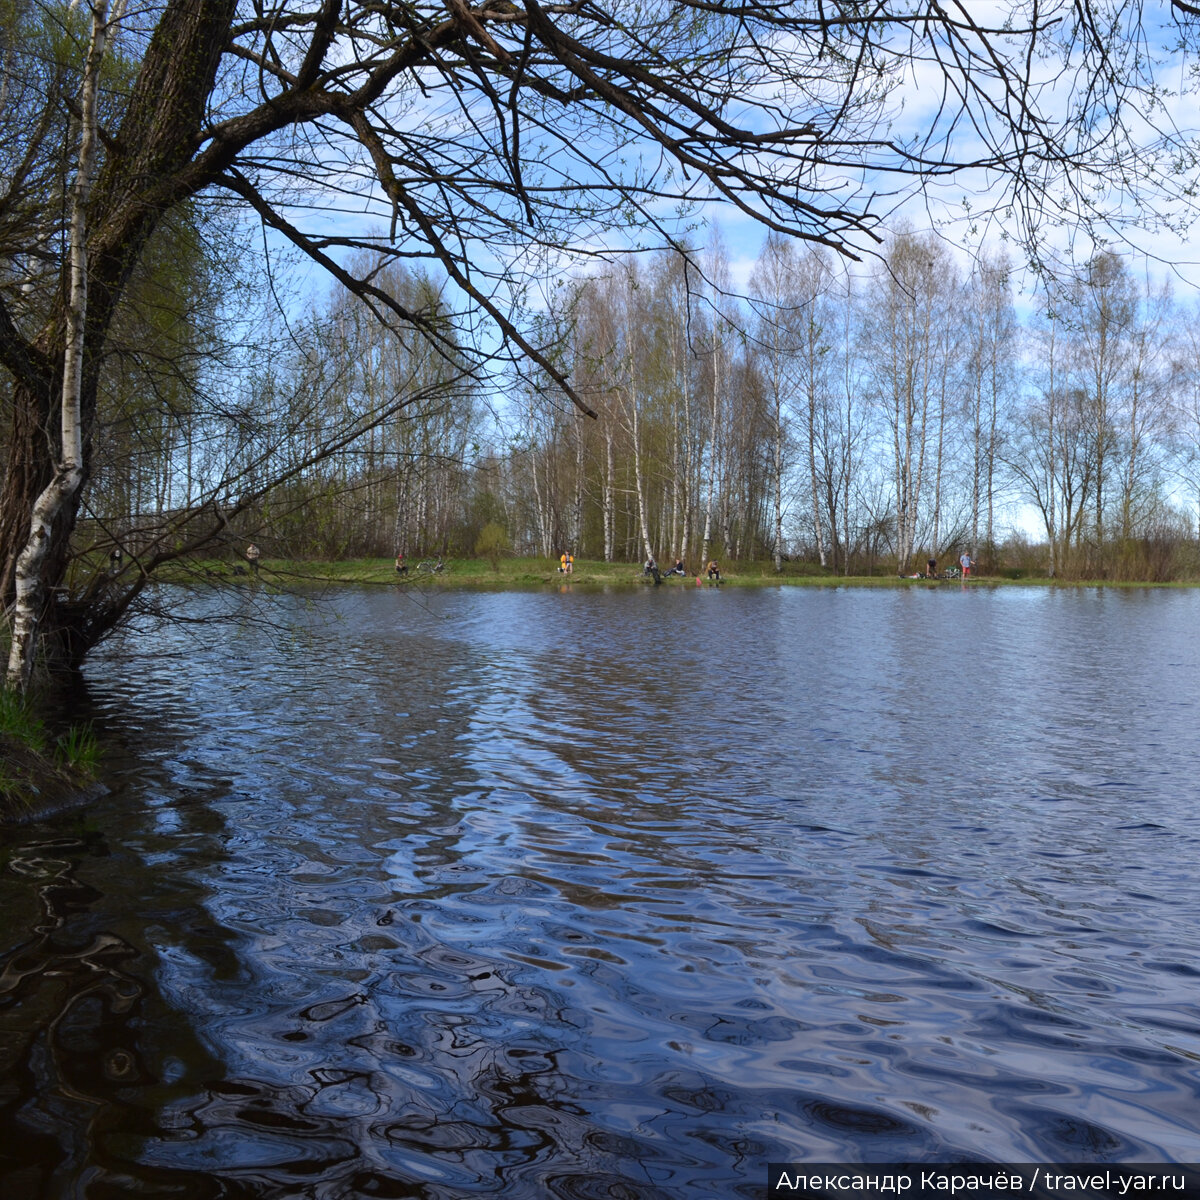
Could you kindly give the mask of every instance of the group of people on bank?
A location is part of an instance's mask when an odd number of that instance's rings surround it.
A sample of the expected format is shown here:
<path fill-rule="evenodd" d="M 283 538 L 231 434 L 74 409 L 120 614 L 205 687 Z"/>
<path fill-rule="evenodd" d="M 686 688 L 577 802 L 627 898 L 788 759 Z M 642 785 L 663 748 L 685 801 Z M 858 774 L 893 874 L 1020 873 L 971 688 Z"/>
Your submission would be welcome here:
<path fill-rule="evenodd" d="M 443 556 L 439 554 L 436 560 L 422 560 L 418 565 L 418 571 L 429 573 L 441 573 L 446 568 Z M 397 554 L 395 561 L 395 569 L 397 576 L 403 577 L 408 575 L 409 569 L 408 562 L 405 555 L 402 551 Z"/>
<path fill-rule="evenodd" d="M 688 574 L 682 557 L 678 557 L 670 569 L 662 573 L 652 554 L 644 564 L 643 574 L 658 579 L 674 576 L 684 577 Z M 926 562 L 926 571 L 915 573 L 908 578 L 939 579 L 937 560 L 931 556 Z M 257 572 L 262 551 L 253 542 L 246 548 L 245 557 L 252 571 Z M 961 554 L 958 561 L 962 579 L 969 578 L 975 562 L 969 550 Z M 574 556 L 565 550 L 560 556 L 558 570 L 560 574 L 573 575 Z M 720 564 L 714 559 L 707 562 L 704 570 L 708 580 L 719 584 L 721 580 Z M 405 553 L 399 552 L 395 560 L 395 570 L 398 576 L 407 576 L 408 565 Z M 114 570 L 119 568 L 121 552 L 116 550 L 112 556 Z M 444 567 L 440 555 L 433 570 L 440 572 Z"/>
<path fill-rule="evenodd" d="M 671 568 L 665 572 L 661 571 L 652 554 L 647 560 L 643 568 L 643 574 L 653 576 L 656 580 L 673 576 L 685 577 L 688 573 L 682 557 L 678 557 Z M 705 570 L 710 581 L 721 582 L 721 575 L 719 565 L 716 560 L 709 560 L 706 565 Z"/>
<path fill-rule="evenodd" d="M 927 561 L 925 573 L 917 572 L 907 577 L 912 578 L 937 579 L 944 577 L 938 574 L 937 560 L 931 556 Z M 961 578 L 966 579 L 970 577 L 971 569 L 976 564 L 969 551 L 964 551 L 960 556 L 958 561 Z"/>
<path fill-rule="evenodd" d="M 655 581 L 673 576 L 685 577 L 688 573 L 683 558 L 678 556 L 670 569 L 663 572 L 652 554 L 643 565 L 643 575 L 654 577 Z M 574 558 L 571 553 L 566 551 L 560 554 L 558 572 L 567 575 L 573 574 Z M 704 569 L 709 580 L 718 583 L 722 582 L 719 564 L 715 559 L 708 561 Z"/>

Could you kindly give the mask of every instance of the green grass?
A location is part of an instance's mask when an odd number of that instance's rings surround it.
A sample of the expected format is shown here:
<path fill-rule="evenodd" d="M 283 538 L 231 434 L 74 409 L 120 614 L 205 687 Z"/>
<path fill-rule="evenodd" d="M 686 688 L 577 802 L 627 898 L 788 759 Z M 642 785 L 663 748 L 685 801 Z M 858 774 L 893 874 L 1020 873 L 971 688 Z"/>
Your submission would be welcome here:
<path fill-rule="evenodd" d="M 89 779 L 94 779 L 97 773 L 102 752 L 101 747 L 90 722 L 80 726 L 73 726 L 63 735 L 56 740 L 54 758 L 62 766 Z"/>
<path fill-rule="evenodd" d="M 405 577 L 396 575 L 393 560 L 372 558 L 331 561 L 262 560 L 257 578 L 233 563 L 215 562 L 192 563 L 159 573 L 164 581 L 199 581 L 280 587 L 326 583 L 370 584 L 416 588 L 476 587 L 485 589 L 575 585 L 643 587 L 651 583 L 638 563 L 608 563 L 597 560 L 578 560 L 570 577 L 559 572 L 557 558 L 509 558 L 501 559 L 495 569 L 486 558 L 447 559 L 442 573 L 422 572 L 414 558 Z M 731 586 L 775 586 L 781 583 L 839 585 L 846 580 L 809 564 L 788 564 L 783 575 L 776 575 L 770 563 L 732 564 L 722 567 L 723 581 Z M 665 578 L 664 586 L 695 586 L 695 576 Z M 881 576 L 864 582 L 878 585 L 896 582 Z"/>
<path fill-rule="evenodd" d="M 96 779 L 101 755 L 100 743 L 90 724 L 72 727 L 51 743 L 44 723 L 37 715 L 30 700 L 0 687 L 0 823 L 24 820 L 42 806 L 52 807 L 69 802 Z"/>
<path fill-rule="evenodd" d="M 33 712 L 32 707 L 26 699 L 6 688 L 0 687 L 0 732 L 21 743 L 37 754 L 45 754 L 47 747 L 47 739 L 44 724 Z"/>
<path fill-rule="evenodd" d="M 24 778 L 17 772 L 11 771 L 6 763 L 0 761 L 0 817 L 10 817 L 23 814 L 31 809 L 35 797 L 31 792 L 36 793 L 36 785 L 32 790 L 28 779 Z"/>

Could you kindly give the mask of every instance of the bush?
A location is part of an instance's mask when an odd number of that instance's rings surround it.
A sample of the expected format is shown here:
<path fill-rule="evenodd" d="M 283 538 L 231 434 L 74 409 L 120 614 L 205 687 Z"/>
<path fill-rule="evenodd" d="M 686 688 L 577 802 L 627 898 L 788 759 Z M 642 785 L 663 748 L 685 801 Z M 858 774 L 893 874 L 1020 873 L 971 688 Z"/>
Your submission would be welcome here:
<path fill-rule="evenodd" d="M 511 548 L 507 533 L 501 525 L 493 521 L 484 525 L 476 542 L 474 550 L 477 557 L 487 558 L 493 571 L 498 571 L 501 556 L 510 552 Z"/>
<path fill-rule="evenodd" d="M 1041 541 L 1034 542 L 1023 530 L 1013 529 L 994 553 L 996 561 L 993 569 L 995 574 L 1009 578 L 1028 578 L 1045 577 L 1048 571 L 1050 553 L 1048 543 Z"/>

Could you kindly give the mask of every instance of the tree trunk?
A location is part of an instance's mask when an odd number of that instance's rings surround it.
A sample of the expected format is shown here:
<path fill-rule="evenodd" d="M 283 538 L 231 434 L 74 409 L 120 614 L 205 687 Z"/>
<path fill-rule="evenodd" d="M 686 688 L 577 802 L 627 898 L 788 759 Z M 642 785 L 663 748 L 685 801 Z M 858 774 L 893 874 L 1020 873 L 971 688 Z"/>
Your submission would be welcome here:
<path fill-rule="evenodd" d="M 782 492 L 783 452 L 783 426 L 781 404 L 777 394 L 775 404 L 773 440 L 773 471 L 774 533 L 773 560 L 776 573 L 782 572 L 783 546 L 783 515 Z"/>
<path fill-rule="evenodd" d="M 88 229 L 73 224 L 68 294 L 32 340 L 26 343 L 5 315 L 0 334 L 14 379 L 11 395 L 12 422 L 0 509 L 0 603 L 13 606 L 16 659 L 10 656 L 17 678 L 26 672 L 33 652 L 32 627 L 53 656 L 77 662 L 111 626 L 144 582 L 139 576 L 123 594 L 88 595 L 84 601 L 62 604 L 59 599 L 78 509 L 80 485 L 89 475 L 97 389 L 97 372 L 111 323 L 135 264 L 166 210 L 211 182 L 211 176 L 188 178 L 184 169 L 191 158 L 237 0 L 174 0 L 166 7 L 147 48 L 118 133 L 87 200 Z M 75 282 L 86 260 L 86 293 L 81 321 L 73 327 L 68 311 L 84 299 Z M 63 404 L 59 389 L 69 376 L 77 379 Z M 89 54 L 103 55 L 103 43 L 95 41 L 96 20 Z M 68 343 L 74 341 L 74 363 L 68 368 Z M 108 4 L 95 4 L 92 11 L 103 14 Z M 83 122 L 94 129 L 94 114 Z"/>
<path fill-rule="evenodd" d="M 814 535 L 817 545 L 819 562 L 822 568 L 827 567 L 827 555 L 820 509 L 818 476 L 816 460 L 816 416 L 818 403 L 815 355 L 817 351 L 811 317 L 807 329 L 808 385 L 807 424 L 809 469 Z M 782 429 L 777 427 L 776 440 L 776 456 L 777 472 L 782 472 Z M 777 489 L 777 519 L 780 542 L 782 524 L 781 497 Z"/>
<path fill-rule="evenodd" d="M 605 416 L 605 441 L 606 451 L 603 514 L 604 542 L 604 562 L 612 562 L 614 554 L 615 512 L 615 472 L 614 437 L 611 412 Z"/>
<path fill-rule="evenodd" d="M 572 516 L 572 525 L 569 548 L 573 554 L 579 554 L 582 549 L 584 495 L 585 447 L 582 414 L 576 414 L 575 420 L 576 444 L 574 490 Z"/>
<path fill-rule="evenodd" d="M 714 328 L 713 362 L 712 367 L 712 396 L 710 438 L 710 463 L 706 498 L 702 542 L 701 567 L 705 566 L 709 560 L 710 554 L 714 501 L 719 463 L 718 456 L 721 348 Z"/>
<path fill-rule="evenodd" d="M 83 386 L 88 281 L 87 240 L 87 208 L 95 173 L 99 79 L 108 31 L 108 0 L 95 0 L 92 6 L 92 29 L 81 85 L 80 149 L 75 182 L 71 192 L 69 290 L 60 415 L 61 452 L 52 477 L 33 505 L 28 539 L 17 560 L 14 572 L 14 601 L 7 678 L 8 687 L 24 693 L 30 681 L 40 619 L 44 602 L 44 571 L 57 524 L 60 538 L 65 537 L 63 514 L 74 516 L 73 505 L 84 475 L 81 405 Z"/>
<path fill-rule="evenodd" d="M 640 426 L 639 398 L 632 385 L 633 367 L 630 363 L 630 384 L 627 392 L 630 416 L 630 423 L 629 427 L 632 440 L 638 525 L 646 562 L 654 556 L 648 528 L 642 464 Z"/>

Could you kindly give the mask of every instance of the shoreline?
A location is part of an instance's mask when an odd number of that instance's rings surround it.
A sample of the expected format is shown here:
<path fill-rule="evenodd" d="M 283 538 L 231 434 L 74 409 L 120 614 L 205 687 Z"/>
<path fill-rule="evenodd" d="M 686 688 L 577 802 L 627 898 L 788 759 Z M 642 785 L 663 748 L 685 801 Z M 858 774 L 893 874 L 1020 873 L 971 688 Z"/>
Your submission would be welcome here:
<path fill-rule="evenodd" d="M 62 812 L 84 807 L 106 795 L 109 789 L 100 781 L 65 766 L 59 765 L 12 734 L 0 734 L 0 828 L 28 824 Z"/>
<path fill-rule="evenodd" d="M 570 576 L 559 572 L 552 559 L 507 559 L 494 571 L 485 559 L 448 560 L 441 572 L 420 572 L 415 566 L 398 578 L 390 559 L 312 560 L 263 559 L 254 573 L 238 563 L 212 562 L 182 565 L 158 573 L 160 582 L 195 585 L 256 584 L 281 589 L 319 585 L 361 585 L 398 587 L 407 590 L 534 590 L 575 586 L 582 588 L 632 588 L 656 586 L 637 564 L 578 561 Z M 927 588 L 953 586 L 969 588 L 1031 587 L 1036 588 L 1188 589 L 1200 587 L 1200 580 L 1163 581 L 1099 579 L 1072 580 L 1022 573 L 941 579 L 929 579 L 892 575 L 837 575 L 805 564 L 776 574 L 769 563 L 723 568 L 720 587 Z M 661 587 L 714 587 L 704 576 L 662 577 Z"/>
<path fill-rule="evenodd" d="M 387 587 L 417 595 L 434 591 L 566 591 L 593 592 L 629 591 L 657 586 L 636 564 L 578 561 L 572 575 L 561 574 L 552 560 L 508 559 L 495 572 L 485 560 L 450 560 L 440 573 L 411 572 L 398 579 L 390 559 L 311 561 L 264 559 L 254 574 L 238 563 L 208 561 L 163 571 L 157 583 L 213 587 L 262 588 L 269 593 L 340 587 Z M 662 579 L 659 586 L 690 589 L 800 587 L 855 590 L 957 588 L 961 590 L 1006 588 L 1147 590 L 1196 589 L 1200 581 L 1064 580 L 1038 576 L 982 576 L 969 579 L 930 579 L 896 576 L 839 576 L 810 568 L 776 575 L 769 564 L 755 564 L 724 574 L 719 585 L 691 575 Z M 93 774 L 56 761 L 15 732 L 0 733 L 0 828 L 25 824 L 87 806 L 109 793 L 107 786 Z"/>

